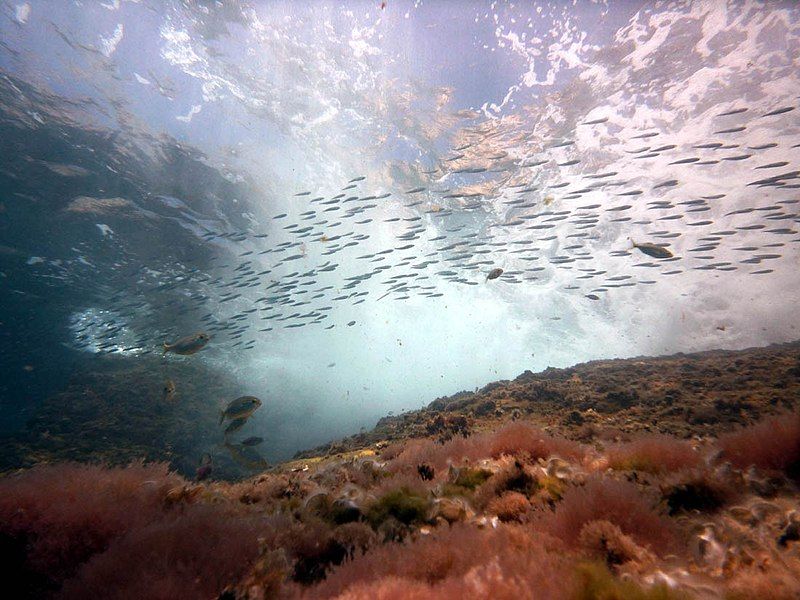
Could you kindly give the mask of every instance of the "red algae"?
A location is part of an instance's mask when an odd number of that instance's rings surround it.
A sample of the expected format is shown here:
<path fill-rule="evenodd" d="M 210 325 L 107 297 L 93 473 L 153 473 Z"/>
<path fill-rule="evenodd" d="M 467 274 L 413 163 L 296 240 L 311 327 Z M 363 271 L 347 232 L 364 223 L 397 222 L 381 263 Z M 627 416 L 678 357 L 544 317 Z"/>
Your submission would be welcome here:
<path fill-rule="evenodd" d="M 530 528 L 502 525 L 494 529 L 475 529 L 460 524 L 407 543 L 385 545 L 333 570 L 324 582 L 308 590 L 306 598 L 340 597 L 345 598 L 365 598 L 368 593 L 380 598 L 402 598 L 405 587 L 420 597 L 455 598 L 511 598 L 530 597 L 530 590 L 536 589 L 536 598 L 569 598 L 571 559 L 554 540 Z"/>
<path fill-rule="evenodd" d="M 662 434 L 652 434 L 646 436 L 642 436 L 628 443 L 613 445 L 607 451 L 608 462 L 610 467 L 617 470 L 637 470 L 652 473 L 663 473 L 695 468 L 702 462 L 702 456 L 690 446 L 688 442 Z"/>
<path fill-rule="evenodd" d="M 258 555 L 258 538 L 266 529 L 263 517 L 232 515 L 229 510 L 210 506 L 190 506 L 178 514 L 135 530 L 113 542 L 106 551 L 90 559 L 71 580 L 67 581 L 59 597 L 66 599 L 102 598 L 122 600 L 132 598 L 211 598 L 219 595 L 231 581 L 235 581 L 245 574 Z"/>
<path fill-rule="evenodd" d="M 390 463 L 390 468 L 394 471 L 407 471 L 416 470 L 420 464 L 425 464 L 434 468 L 435 473 L 443 474 L 450 464 L 460 464 L 466 461 L 474 461 L 486 456 L 478 439 L 474 438 L 455 438 L 441 444 L 429 439 L 407 441 L 403 449 Z"/>
<path fill-rule="evenodd" d="M 623 533 L 620 528 L 608 521 L 602 520 L 596 520 L 585 524 L 581 529 L 579 537 L 579 544 L 582 550 L 587 553 L 590 557 L 601 560 L 609 567 L 623 564 L 634 560 L 640 563 L 652 562 L 653 558 L 649 556 L 648 552 L 639 546 L 628 536 Z"/>
<path fill-rule="evenodd" d="M 35 590 L 38 596 L 58 594 L 66 598 L 93 597 L 142 598 L 201 597 L 219 593 L 227 582 L 234 580 L 248 569 L 257 555 L 257 537 L 267 535 L 272 517 L 246 515 L 240 505 L 208 506 L 193 505 L 207 490 L 201 486 L 192 486 L 160 464 L 145 465 L 140 463 L 121 468 L 66 463 L 39 467 L 0 480 L 0 533 L 5 547 L 18 554 L 13 558 L 20 568 L 11 575 L 11 581 Z"/>
<path fill-rule="evenodd" d="M 634 427 L 641 414 L 632 408 L 623 436 L 631 442 L 589 447 L 547 432 L 514 412 L 504 423 L 502 410 L 487 410 L 483 422 L 469 416 L 469 429 L 433 439 L 406 439 L 380 452 L 384 444 L 281 466 L 245 481 L 192 484 L 158 464 L 134 464 L 126 468 L 68 464 L 38 467 L 0 479 L 0 547 L 9 557 L 10 585 L 36 598 L 209 598 L 251 600 L 274 598 L 478 598 L 567 600 L 597 598 L 669 599 L 726 593 L 730 598 L 793 598 L 800 587 L 800 521 L 796 508 L 797 413 L 786 413 L 718 439 L 702 436 L 691 442 L 661 434 L 638 435 Z M 605 418 L 586 410 L 584 417 L 603 424 Z"/>
<path fill-rule="evenodd" d="M 541 458 L 547 458 L 552 455 L 557 455 L 563 458 L 579 459 L 584 455 L 580 445 L 565 438 L 550 436 L 531 424 L 517 422 L 508 424 L 489 436 L 488 442 L 489 454 L 496 458 L 503 455 L 519 456 L 523 455 L 535 460 Z"/>
<path fill-rule="evenodd" d="M 540 484 L 532 473 L 533 469 L 528 465 L 514 460 L 495 473 L 477 488 L 473 497 L 473 503 L 480 508 L 485 508 L 488 504 L 509 491 L 519 492 L 526 496 L 530 495 L 536 491 Z"/>
<path fill-rule="evenodd" d="M 701 511 L 705 513 L 714 513 L 724 506 L 740 498 L 743 494 L 741 477 L 733 473 L 727 476 L 723 473 L 706 467 L 695 469 L 685 470 L 667 477 L 659 484 L 661 494 L 670 515 L 674 515 L 683 512 Z"/>
<path fill-rule="evenodd" d="M 717 444 L 722 451 L 721 458 L 729 461 L 736 466 L 743 469 L 752 466 L 767 470 L 782 471 L 796 480 L 800 479 L 800 412 L 787 412 L 770 417 L 755 425 L 721 436 Z"/>
<path fill-rule="evenodd" d="M 564 458 L 579 459 L 585 454 L 579 444 L 565 438 L 552 436 L 531 424 L 520 422 L 514 422 L 500 427 L 495 431 L 474 434 L 467 438 L 459 437 L 440 443 L 427 439 L 406 441 L 403 446 L 389 447 L 385 455 L 390 461 L 390 468 L 395 471 L 416 469 L 421 464 L 432 466 L 436 472 L 442 473 L 451 465 L 457 466 L 467 462 L 473 462 L 487 458 L 498 458 L 503 455 L 526 457 L 531 460 L 557 455 Z"/>
<path fill-rule="evenodd" d="M 796 574 L 787 569 L 781 572 L 766 574 L 755 569 L 748 569 L 737 573 L 731 582 L 726 585 L 725 596 L 726 600 L 750 600 L 754 598 L 761 600 L 795 600 L 800 597 L 800 582 Z M 795 563 L 794 567 L 799 566 Z"/>
<path fill-rule="evenodd" d="M 567 490 L 554 513 L 544 518 L 542 523 L 546 530 L 559 539 L 573 546 L 578 543 L 580 532 L 585 525 L 593 521 L 603 520 L 610 522 L 641 545 L 661 554 L 674 549 L 676 539 L 673 524 L 656 509 L 656 501 L 647 497 L 636 485 L 627 482 L 600 478 L 596 476 L 588 479 L 585 485 Z"/>
<path fill-rule="evenodd" d="M 74 573 L 78 566 L 96 553 L 104 551 L 113 540 L 134 528 L 143 526 L 159 517 L 164 510 L 164 501 L 167 491 L 184 482 L 182 478 L 169 472 L 165 465 L 135 463 L 126 468 L 109 469 L 101 466 L 65 463 L 38 467 L 22 473 L 7 476 L 0 481 L 0 534 L 23 545 L 26 556 L 26 567 L 31 574 L 49 581 L 48 587 L 56 586 Z"/>
<path fill-rule="evenodd" d="M 500 521 L 507 522 L 517 521 L 522 522 L 531 507 L 530 501 L 524 494 L 512 491 L 507 491 L 502 496 L 491 501 L 487 507 L 487 512 L 497 515 Z"/>

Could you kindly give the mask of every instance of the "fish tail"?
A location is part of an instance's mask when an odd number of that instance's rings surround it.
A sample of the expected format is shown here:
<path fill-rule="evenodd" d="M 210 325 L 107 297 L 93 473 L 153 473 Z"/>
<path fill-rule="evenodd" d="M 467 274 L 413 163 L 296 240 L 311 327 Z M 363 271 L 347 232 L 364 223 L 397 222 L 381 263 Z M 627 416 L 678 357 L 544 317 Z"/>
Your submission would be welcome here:
<path fill-rule="evenodd" d="M 221 410 L 220 413 L 220 418 L 219 422 L 220 426 L 223 422 L 224 420 L 224 411 Z"/>
<path fill-rule="evenodd" d="M 168 351 L 170 347 L 168 343 L 165 342 L 161 345 L 163 345 L 163 354 L 166 354 Z"/>

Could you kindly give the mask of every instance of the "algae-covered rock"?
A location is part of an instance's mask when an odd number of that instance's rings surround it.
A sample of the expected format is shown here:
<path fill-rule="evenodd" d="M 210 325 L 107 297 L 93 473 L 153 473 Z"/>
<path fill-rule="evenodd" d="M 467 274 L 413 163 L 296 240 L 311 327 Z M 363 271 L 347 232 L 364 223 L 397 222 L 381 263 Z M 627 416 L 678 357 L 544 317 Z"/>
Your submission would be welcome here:
<path fill-rule="evenodd" d="M 425 521 L 430 507 L 430 500 L 421 494 L 406 487 L 402 487 L 385 494 L 374 504 L 370 507 L 367 513 L 367 519 L 375 528 L 391 517 L 406 525 Z"/>

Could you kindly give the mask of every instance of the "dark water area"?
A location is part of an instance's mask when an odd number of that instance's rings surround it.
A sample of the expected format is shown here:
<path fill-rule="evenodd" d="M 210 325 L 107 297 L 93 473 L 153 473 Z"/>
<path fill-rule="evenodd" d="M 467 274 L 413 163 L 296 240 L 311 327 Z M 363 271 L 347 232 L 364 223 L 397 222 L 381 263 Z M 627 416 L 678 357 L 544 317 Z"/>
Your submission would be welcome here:
<path fill-rule="evenodd" d="M 109 131 L 87 129 L 71 122 L 63 112 L 63 99 L 46 95 L 15 79 L 0 78 L 0 151 L 5 158 L 0 180 L 3 192 L 0 260 L 6 291 L 4 295 L 0 355 L 4 367 L 0 385 L 3 407 L 0 429 L 13 437 L 51 430 L 55 422 L 36 429 L 43 409 L 57 421 L 46 401 L 60 395 L 75 399 L 62 408 L 75 411 L 61 433 L 67 440 L 86 435 L 86 408 L 103 414 L 119 403 L 123 413 L 146 404 L 145 414 L 125 416 L 126 426 L 134 430 L 149 419 L 147 411 L 163 412 L 164 406 L 155 407 L 147 398 L 158 398 L 166 366 L 155 357 L 143 365 L 141 357 L 118 355 L 104 360 L 75 347 L 75 314 L 99 304 L 116 304 L 129 311 L 126 317 L 132 322 L 143 296 L 134 283 L 146 268 L 170 271 L 184 263 L 207 268 L 212 253 L 174 221 L 174 212 L 155 197 L 186 197 L 197 210 L 210 210 L 228 196 L 248 197 L 247 187 L 230 183 L 215 170 L 203 164 L 201 155 L 169 138 L 147 140 L 152 156 L 118 144 Z M 123 447 L 117 456 L 85 443 L 78 448 L 61 447 L 60 459 L 84 460 L 97 456 L 112 461 L 140 458 L 169 460 L 172 454 L 151 437 L 136 447 L 123 435 L 109 443 Z M 148 316 L 148 325 L 177 330 L 193 325 L 175 296 L 166 288 L 159 296 L 155 314 Z M 88 242 L 98 229 L 84 213 L 103 214 L 103 221 L 123 239 L 95 248 Z M 28 102 L 48 111 L 55 125 L 30 129 L 19 118 Z M 174 466 L 188 474 L 193 473 L 203 432 L 197 430 Z M 234 385 L 216 387 L 217 396 L 181 393 L 195 401 L 192 410 L 231 394 Z M 191 373 L 200 388 L 225 376 L 217 369 L 202 366 Z M 27 256 L 52 256 L 50 269 L 31 279 Z M 91 408 L 72 405 L 81 403 L 80 386 L 103 400 Z M 128 342 L 155 351 L 161 343 L 147 335 Z M 120 206 L 92 206 L 93 196 L 127 200 Z M 285 458 L 303 442 L 293 441 L 286 449 L 274 448 L 273 457 Z M 131 220 L 128 206 L 135 204 L 147 216 Z M 17 462 L 7 454 L 4 468 L 23 466 L 27 461 Z M 107 429 L 102 437 L 115 434 Z M 132 381 L 131 371 L 139 371 Z"/>
<path fill-rule="evenodd" d="M 135 299 L 135 291 L 125 292 L 125 283 L 137 275 L 137 264 L 132 260 L 124 271 L 113 267 L 135 253 L 138 264 L 165 264 L 185 260 L 200 264 L 209 254 L 167 221 L 161 230 L 168 242 L 145 223 L 107 217 L 111 226 L 125 234 L 127 244 L 111 244 L 94 253 L 84 240 L 94 225 L 68 211 L 72 199 L 100 192 L 111 198 L 133 197 L 146 204 L 148 195 L 157 193 L 193 196 L 198 188 L 226 192 L 230 186 L 173 141 L 163 143 L 161 162 L 137 160 L 135 155 L 125 156 L 106 132 L 93 131 L 68 123 L 30 130 L 19 123 L 19 112 L 22 108 L 18 94 L 20 86 L 34 104 L 60 114 L 53 98 L 44 97 L 21 82 L 3 78 L 0 83 L 0 150 L 5 158 L 0 180 L 4 196 L 0 229 L 3 245 L 0 255 L 7 290 L 3 302 L 3 325 L 0 350 L 4 366 L 2 385 L 4 404 L 2 428 L 18 427 L 27 407 L 63 386 L 72 370 L 89 357 L 73 348 L 69 330 L 70 318 L 78 309 L 116 298 Z M 30 278 L 25 258 L 42 254 L 57 258 L 71 255 L 77 246 L 91 259 L 81 271 L 68 273 L 60 264 L 42 277 Z M 127 173 L 113 173 L 104 166 L 125 162 Z M 67 177 L 52 172 L 63 164 Z M 162 313 L 166 321 L 172 317 L 168 309 Z"/>

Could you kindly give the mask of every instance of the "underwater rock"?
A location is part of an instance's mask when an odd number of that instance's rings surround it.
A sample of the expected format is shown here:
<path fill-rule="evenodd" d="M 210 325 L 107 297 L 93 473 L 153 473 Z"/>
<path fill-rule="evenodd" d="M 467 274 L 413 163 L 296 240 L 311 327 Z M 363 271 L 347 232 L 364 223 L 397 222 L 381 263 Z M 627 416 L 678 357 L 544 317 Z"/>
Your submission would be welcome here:
<path fill-rule="evenodd" d="M 33 574 L 49 568 L 51 591 L 61 588 L 72 598 L 82 586 L 112 585 L 135 591 L 146 578 L 136 569 L 131 576 L 113 573 L 122 552 L 150 558 L 160 548 L 180 550 L 162 561 L 156 585 L 201 578 L 212 556 L 202 544 L 184 543 L 187 533 L 197 526 L 237 544 L 243 535 L 247 546 L 204 588 L 224 597 L 262 598 L 277 594 L 288 598 L 316 596 L 348 576 L 374 583 L 394 572 L 386 552 L 401 552 L 409 565 L 418 564 L 421 573 L 459 563 L 483 569 L 487 564 L 486 546 L 496 535 L 506 549 L 497 551 L 511 578 L 520 577 L 520 563 L 507 554 L 540 552 L 539 560 L 557 560 L 565 569 L 567 586 L 595 590 L 597 586 L 633 594 L 631 585 L 669 585 L 677 597 L 694 594 L 705 585 L 709 594 L 727 584 L 739 590 L 755 590 L 760 583 L 742 578 L 742 570 L 771 574 L 784 586 L 800 585 L 784 565 L 795 565 L 800 522 L 793 505 L 800 493 L 786 483 L 781 496 L 768 502 L 749 495 L 743 481 L 758 474 L 713 464 L 721 454 L 715 440 L 704 440 L 708 464 L 683 471 L 644 473 L 632 483 L 618 479 L 620 472 L 591 464 L 609 464 L 602 450 L 581 448 L 579 453 L 537 456 L 507 452 L 517 444 L 538 451 L 543 440 L 555 447 L 562 442 L 521 421 L 444 444 L 406 442 L 408 452 L 442 451 L 451 463 L 444 482 L 420 478 L 417 460 L 410 456 L 407 470 L 402 468 L 403 448 L 383 466 L 376 458 L 355 454 L 311 459 L 298 470 L 292 462 L 238 483 L 192 484 L 159 468 L 70 467 L 84 474 L 68 492 L 74 500 L 68 509 L 48 501 L 54 491 L 65 492 L 60 467 L 43 467 L 0 479 L 0 541 L 14 550 L 21 568 L 18 579 L 31 590 Z M 85 545 L 76 533 L 97 523 L 105 529 L 117 522 L 110 530 L 112 543 Z M 74 562 L 54 570 L 65 555 L 54 548 L 68 548 Z M 613 450 L 638 451 L 637 441 L 614 444 Z M 672 517 L 659 512 L 658 494 L 667 500 Z M 680 532 L 687 532 L 690 542 L 685 548 L 675 542 Z M 452 454 L 456 446 L 470 446 L 467 454 Z M 27 552 L 24 540 L 41 540 Z M 96 492 L 110 487 L 118 491 L 109 495 Z M 540 583 L 553 584 L 551 572 Z M 119 492 L 129 497 L 120 507 Z M 60 530 L 74 533 L 63 538 Z"/>
<path fill-rule="evenodd" d="M 661 493 L 671 515 L 689 511 L 700 511 L 704 513 L 711 513 L 736 500 L 741 494 L 736 476 L 732 474 L 724 478 L 721 474 L 701 469 L 681 473 L 661 484 Z"/>
<path fill-rule="evenodd" d="M 333 522 L 340 525 L 350 523 L 361 520 L 363 516 L 361 508 L 352 500 L 347 498 L 341 498 L 334 501 L 330 511 Z"/>
<path fill-rule="evenodd" d="M 426 408 L 380 419 L 373 430 L 341 440 L 339 450 L 351 451 L 381 442 L 424 436 L 439 436 L 445 441 L 505 419 L 526 418 L 575 440 L 590 441 L 607 431 L 627 429 L 628 433 L 658 432 L 686 438 L 692 434 L 719 435 L 770 414 L 800 406 L 800 379 L 789 374 L 797 367 L 800 341 L 738 351 L 714 351 L 650 358 L 598 360 L 563 369 L 549 368 L 539 373 L 526 371 L 513 380 L 493 382 L 476 392 L 463 391 L 448 397 L 437 398 Z M 488 401 L 506 412 L 506 417 L 489 414 L 479 417 L 474 414 L 475 408 Z M 745 419 L 738 411 L 719 412 L 715 407 L 718 401 L 748 407 Z M 324 455 L 321 447 L 297 453 L 296 458 Z"/>
<path fill-rule="evenodd" d="M 730 432 L 736 420 L 722 412 L 719 439 L 704 425 L 677 427 L 680 436 L 646 433 L 651 407 L 663 411 L 661 401 L 651 403 L 641 391 L 649 377 L 662 377 L 671 369 L 640 359 L 634 362 L 600 361 L 592 366 L 612 369 L 613 381 L 596 381 L 581 366 L 522 378 L 535 384 L 534 396 L 564 403 L 576 393 L 573 407 L 544 404 L 514 420 L 511 408 L 524 397 L 511 381 L 492 388 L 487 399 L 473 393 L 460 398 L 469 414 L 419 411 L 413 419 L 389 417 L 374 430 L 342 443 L 338 455 L 326 449 L 301 461 L 285 463 L 238 482 L 191 483 L 161 467 L 42 466 L 0 478 L 0 543 L 15 556 L 18 584 L 46 598 L 63 589 L 67 597 L 101 581 L 125 590 L 140 590 L 145 573 L 114 574 L 123 552 L 147 558 L 160 548 L 180 550 L 161 564 L 156 586 L 202 578 L 212 557 L 201 544 L 187 544 L 178 538 L 200 526 L 220 539 L 246 540 L 236 564 L 232 559 L 203 590 L 181 583 L 209 597 L 318 597 L 325 590 L 348 589 L 347 579 L 377 586 L 400 567 L 384 561 L 395 552 L 415 574 L 442 568 L 454 586 L 468 575 L 446 564 L 488 569 L 486 544 L 493 545 L 509 581 L 517 579 L 529 553 L 560 565 L 569 593 L 599 587 L 621 594 L 664 584 L 677 597 L 733 590 L 745 597 L 764 597 L 765 579 L 792 593 L 799 588 L 797 551 L 800 524 L 795 507 L 800 495 L 794 475 L 795 412 L 785 412 L 781 404 L 751 402 L 755 410 L 774 414 L 765 421 Z M 742 353 L 709 353 L 720 365 L 691 366 L 715 378 L 728 376 L 720 361 L 737 361 L 736 373 L 748 371 L 747 356 L 756 364 L 784 365 L 778 348 Z M 640 390 L 638 403 L 606 414 L 574 407 L 586 402 L 588 385 L 601 401 L 623 380 L 628 388 Z M 64 412 L 90 416 L 100 401 L 89 394 L 71 408 L 62 395 Z M 153 406 L 160 406 L 162 377 L 146 379 Z M 213 405 L 202 415 L 208 431 L 218 431 L 218 414 Z M 771 373 L 763 369 L 749 381 L 757 389 L 768 389 Z M 592 423 L 564 426 L 570 411 L 579 411 Z M 488 400 L 496 407 L 477 417 L 473 408 Z M 587 426 L 595 428 L 584 444 L 574 441 Z M 553 585 L 555 574 L 547 572 L 536 586 Z M 122 431 L 123 409 L 108 424 Z M 394 426 L 394 442 L 387 445 L 386 424 Z M 134 371 L 115 383 L 127 385 L 140 372 Z M 153 435 L 162 425 L 158 420 L 141 435 Z M 684 372 L 680 356 L 674 367 Z M 466 425 L 471 435 L 457 434 Z"/>

